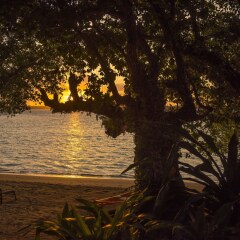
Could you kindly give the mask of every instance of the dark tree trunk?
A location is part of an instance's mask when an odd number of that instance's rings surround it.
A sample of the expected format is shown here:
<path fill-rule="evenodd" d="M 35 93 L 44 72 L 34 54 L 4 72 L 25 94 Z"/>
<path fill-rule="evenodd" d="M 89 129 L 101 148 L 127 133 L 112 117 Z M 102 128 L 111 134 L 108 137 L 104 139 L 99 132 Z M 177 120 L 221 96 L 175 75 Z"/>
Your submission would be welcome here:
<path fill-rule="evenodd" d="M 135 138 L 135 163 L 137 163 L 135 172 L 136 184 L 137 188 L 142 190 L 148 188 L 149 193 L 157 193 L 162 185 L 164 178 L 165 174 L 168 174 L 168 180 L 174 180 L 174 185 L 183 186 L 183 183 L 179 173 L 178 164 L 178 154 L 177 152 L 173 159 L 173 163 L 169 170 L 169 161 L 168 157 L 173 147 L 179 140 L 179 135 L 173 129 L 170 124 L 164 124 L 160 122 L 152 121 L 139 121 L 136 127 Z"/>

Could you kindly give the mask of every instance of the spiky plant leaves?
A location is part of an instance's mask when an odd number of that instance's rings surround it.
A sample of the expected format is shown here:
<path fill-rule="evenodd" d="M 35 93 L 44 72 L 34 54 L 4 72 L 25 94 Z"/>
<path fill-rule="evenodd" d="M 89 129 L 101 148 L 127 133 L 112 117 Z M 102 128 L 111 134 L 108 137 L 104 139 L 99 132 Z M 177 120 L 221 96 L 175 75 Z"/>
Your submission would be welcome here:
<path fill-rule="evenodd" d="M 66 203 L 65 204 L 62 212 L 62 216 L 60 217 L 64 218 L 69 217 L 69 213 L 70 213 L 69 209 L 69 205 Z"/>
<path fill-rule="evenodd" d="M 144 167 L 142 168 L 146 167 L 146 169 L 148 168 L 149 164 L 152 164 L 152 159 L 149 157 L 145 157 L 147 158 L 143 158 L 141 161 L 137 161 L 131 164 L 123 171 L 122 171 L 120 175 L 122 175 L 131 170 L 138 167 Z"/>
<path fill-rule="evenodd" d="M 138 162 L 134 162 L 136 163 L 131 164 L 123 171 L 122 171 L 120 175 L 122 175 L 131 170 L 135 168 L 138 164 Z"/>
<path fill-rule="evenodd" d="M 45 233 L 49 235 L 52 235 L 60 237 L 60 239 L 65 240 L 67 240 L 66 236 L 71 236 L 71 235 L 67 230 L 63 230 L 58 224 L 50 221 L 38 221 L 36 225 L 36 238 L 37 240 L 40 239 L 40 234 L 41 232 Z M 72 239 L 76 239 L 73 235 L 72 238 Z"/>
<path fill-rule="evenodd" d="M 75 209 L 73 209 L 73 213 L 80 231 L 82 234 L 84 238 L 84 239 L 88 240 L 88 239 L 90 240 L 92 236 L 92 233 L 88 226 L 81 215 L 82 214 L 77 213 Z"/>
<path fill-rule="evenodd" d="M 174 168 L 175 159 L 177 158 L 178 152 L 178 148 L 179 148 L 178 144 L 174 144 L 171 149 L 169 153 L 168 157 L 164 165 L 164 171 L 161 184 L 163 186 L 167 184 L 170 179 L 172 180 L 172 171 Z"/>
<path fill-rule="evenodd" d="M 100 237 L 101 237 L 103 233 L 101 232 L 103 232 L 102 227 L 102 217 L 99 211 L 97 218 L 95 218 L 95 222 L 91 229 L 93 233 L 95 239 L 100 239 Z"/>
<path fill-rule="evenodd" d="M 225 172 L 226 177 L 229 184 L 234 190 L 235 188 L 236 193 L 239 193 L 240 191 L 240 173 L 239 175 L 240 169 L 240 159 L 238 159 L 238 143 L 239 145 L 238 137 L 236 132 L 235 131 L 231 138 L 228 145 L 228 162 Z"/>
<path fill-rule="evenodd" d="M 209 135 L 200 130 L 197 130 L 200 136 L 203 138 L 207 145 L 210 150 L 218 156 L 221 161 L 222 164 L 225 169 L 227 165 L 227 161 L 225 157 L 220 151 L 216 145 L 213 138 Z"/>
<path fill-rule="evenodd" d="M 202 171 L 204 168 L 204 171 L 212 174 L 217 177 L 218 177 L 218 173 L 217 172 L 212 166 L 212 164 L 211 159 L 209 159 L 205 157 L 190 143 L 186 141 L 182 141 L 180 144 L 180 147 L 187 150 L 188 151 L 192 154 L 194 155 L 202 161 L 203 163 L 197 167 L 199 167 Z"/>
<path fill-rule="evenodd" d="M 153 210 L 154 214 L 160 216 L 164 209 L 166 205 L 166 203 L 168 200 L 170 187 L 169 183 L 168 183 L 163 186 L 162 187 L 159 192 L 154 203 Z"/>
<path fill-rule="evenodd" d="M 181 170 L 186 173 L 187 173 L 191 176 L 197 177 L 196 178 L 196 180 L 198 183 L 200 179 L 200 183 L 206 186 L 207 186 L 212 189 L 217 191 L 219 188 L 217 184 L 214 180 L 196 167 L 194 167 L 191 165 L 190 164 L 181 162 L 181 165 L 180 170 Z M 193 177 L 192 180 L 194 181 Z"/>
<path fill-rule="evenodd" d="M 105 233 L 105 239 L 110 239 L 110 237 L 116 229 L 117 227 L 121 226 L 121 225 L 123 222 L 123 218 L 125 211 L 127 207 L 127 205 L 128 204 L 124 203 L 118 207 L 117 208 L 114 215 L 111 223 L 110 226 Z"/>
<path fill-rule="evenodd" d="M 96 218 L 98 215 L 98 213 L 100 210 L 101 209 L 100 206 L 99 206 L 92 201 L 87 200 L 85 199 L 79 198 L 75 199 L 82 205 L 78 205 L 77 208 L 83 210 L 88 211 L 86 212 L 92 213 Z"/>
<path fill-rule="evenodd" d="M 195 232 L 201 232 L 205 231 L 205 234 L 196 236 L 196 239 L 239 239 L 234 236 L 239 236 L 240 217 L 240 179 L 239 175 L 240 169 L 240 161 L 238 157 L 238 137 L 235 131 L 228 144 L 228 153 L 227 157 L 223 155 L 214 142 L 213 138 L 202 131 L 198 131 L 199 135 L 204 141 L 202 145 L 199 149 L 196 149 L 196 141 L 183 145 L 188 150 L 202 161 L 202 163 L 194 167 L 186 163 L 181 163 L 181 170 L 192 176 L 185 178 L 199 183 L 205 186 L 204 191 L 204 196 L 202 200 L 204 204 L 204 209 L 198 210 L 198 214 L 196 216 L 196 211 L 191 215 L 193 216 L 192 221 L 193 226 L 190 228 L 192 233 L 195 227 Z M 193 147 L 188 147 L 190 143 Z M 199 228 L 202 224 L 203 229 Z M 209 165 L 206 159 L 211 163 Z M 207 223 L 204 227 L 204 222 Z"/>

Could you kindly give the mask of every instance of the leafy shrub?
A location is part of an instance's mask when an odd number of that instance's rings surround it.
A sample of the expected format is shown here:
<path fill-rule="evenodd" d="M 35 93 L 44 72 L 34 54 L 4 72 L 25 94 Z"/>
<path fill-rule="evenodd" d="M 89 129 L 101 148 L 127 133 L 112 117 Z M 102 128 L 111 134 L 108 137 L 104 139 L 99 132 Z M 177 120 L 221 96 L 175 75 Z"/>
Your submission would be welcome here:
<path fill-rule="evenodd" d="M 74 240 L 115 240 L 122 239 L 131 240 L 138 239 L 139 231 L 142 226 L 138 223 L 142 220 L 142 215 L 135 215 L 136 209 L 139 205 L 138 202 L 142 202 L 143 194 L 141 193 L 134 193 L 128 200 L 115 209 L 114 213 L 111 213 L 104 208 L 90 201 L 83 199 L 78 199 L 79 203 L 82 203 L 76 208 L 70 207 L 66 204 L 61 215 L 58 218 L 56 222 L 48 221 L 38 221 L 36 228 L 36 239 L 40 239 L 40 234 L 44 233 L 57 236 L 61 239 Z M 84 215 L 78 211 L 85 210 L 87 216 L 82 216 Z"/>
<path fill-rule="evenodd" d="M 228 151 L 227 155 L 223 154 L 217 147 L 212 137 L 201 131 L 197 131 L 202 140 L 197 140 L 189 134 L 185 134 L 187 141 L 183 141 L 180 145 L 201 160 L 201 163 L 196 166 L 181 162 L 181 170 L 191 176 L 184 179 L 202 184 L 204 187 L 200 203 L 201 203 L 201 207 L 196 207 L 189 211 L 190 221 L 188 225 L 191 232 L 195 232 L 196 239 L 240 239 L 240 160 L 238 154 L 238 137 L 236 131 L 232 136 L 228 144 Z"/>

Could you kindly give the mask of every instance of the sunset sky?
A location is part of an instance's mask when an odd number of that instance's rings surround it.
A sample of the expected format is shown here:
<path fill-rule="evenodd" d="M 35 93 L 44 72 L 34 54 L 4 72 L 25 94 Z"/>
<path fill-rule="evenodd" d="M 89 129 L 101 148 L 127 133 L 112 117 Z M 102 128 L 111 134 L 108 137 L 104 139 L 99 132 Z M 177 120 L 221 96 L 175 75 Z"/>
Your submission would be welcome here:
<path fill-rule="evenodd" d="M 117 87 L 120 94 L 120 95 L 124 95 L 124 84 L 123 77 L 119 76 L 116 79 L 115 83 Z M 63 95 L 61 97 L 60 102 L 65 102 L 67 101 L 69 96 L 70 96 L 70 91 L 68 87 L 68 84 L 66 84 L 62 87 L 64 88 Z M 86 89 L 87 80 L 85 80 L 80 84 L 79 89 L 79 93 L 80 95 L 82 90 L 84 93 L 84 89 Z M 44 104 L 42 102 L 41 104 L 37 102 L 29 101 L 28 100 L 28 105 L 32 107 L 37 106 L 44 106 Z M 103 86 L 103 91 L 106 91 L 106 86 Z"/>

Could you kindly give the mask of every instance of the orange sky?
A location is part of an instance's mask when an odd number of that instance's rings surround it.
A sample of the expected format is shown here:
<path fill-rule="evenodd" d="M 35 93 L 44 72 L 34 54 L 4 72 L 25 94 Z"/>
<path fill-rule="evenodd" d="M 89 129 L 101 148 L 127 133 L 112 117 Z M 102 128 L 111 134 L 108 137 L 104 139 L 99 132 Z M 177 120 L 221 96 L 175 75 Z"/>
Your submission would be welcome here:
<path fill-rule="evenodd" d="M 119 76 L 120 77 L 117 77 L 115 82 L 119 92 L 122 95 L 124 95 L 124 84 L 123 77 Z M 68 98 L 70 95 L 70 91 L 67 84 L 66 84 L 62 87 L 64 88 L 63 95 L 61 97 L 60 102 L 64 102 L 68 100 Z M 44 106 L 44 104 L 42 102 L 41 104 L 37 102 L 29 101 L 28 100 L 27 104 L 32 107 L 37 106 Z M 82 89 L 82 91 L 86 88 L 85 84 L 86 86 L 87 81 L 83 81 L 80 85 L 79 88 L 80 90 L 79 93 Z M 103 91 L 106 91 L 106 86 L 103 86 Z"/>

